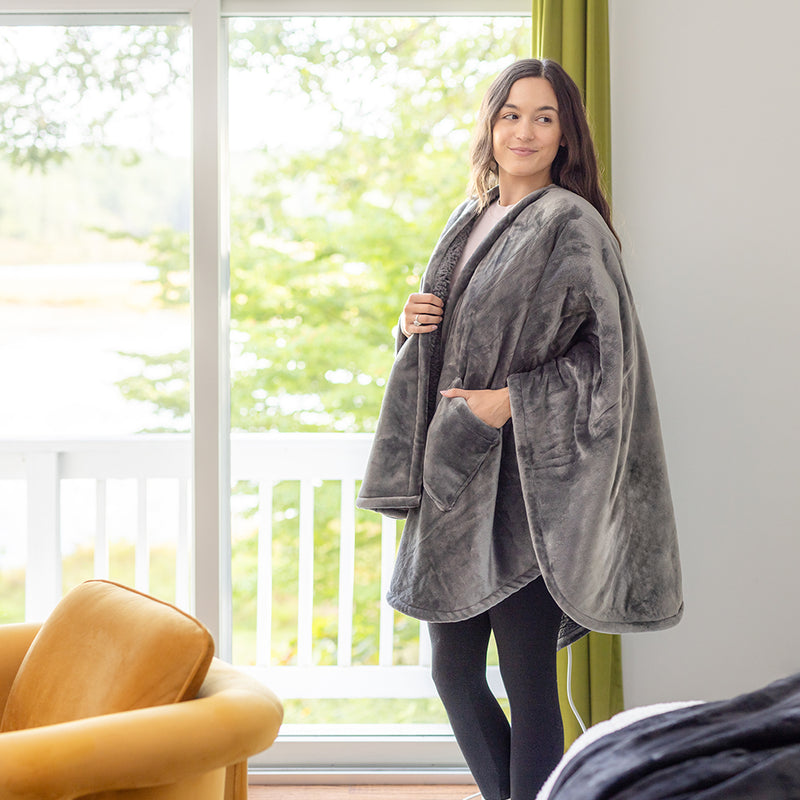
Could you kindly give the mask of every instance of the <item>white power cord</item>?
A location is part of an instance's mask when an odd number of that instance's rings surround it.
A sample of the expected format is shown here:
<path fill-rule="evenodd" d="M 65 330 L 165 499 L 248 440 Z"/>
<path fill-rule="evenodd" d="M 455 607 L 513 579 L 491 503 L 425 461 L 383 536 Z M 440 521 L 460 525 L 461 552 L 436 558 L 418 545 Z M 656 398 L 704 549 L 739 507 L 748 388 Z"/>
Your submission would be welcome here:
<path fill-rule="evenodd" d="M 566 688 L 568 701 L 571 709 L 583 733 L 585 733 L 587 729 L 576 707 L 572 697 L 571 684 L 572 680 L 572 650 L 571 645 L 567 645 L 567 686 Z"/>

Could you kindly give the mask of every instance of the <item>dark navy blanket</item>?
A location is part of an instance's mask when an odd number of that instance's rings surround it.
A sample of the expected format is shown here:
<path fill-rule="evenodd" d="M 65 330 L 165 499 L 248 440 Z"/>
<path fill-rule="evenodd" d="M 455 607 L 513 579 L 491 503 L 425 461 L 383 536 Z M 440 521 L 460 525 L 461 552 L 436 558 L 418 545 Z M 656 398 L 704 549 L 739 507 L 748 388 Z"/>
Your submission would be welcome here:
<path fill-rule="evenodd" d="M 728 700 L 699 704 L 643 719 L 610 733 L 589 745 L 565 764 L 548 797 L 552 800 L 731 800 L 797 800 L 800 796 L 800 677 L 799 673 L 753 692 Z"/>

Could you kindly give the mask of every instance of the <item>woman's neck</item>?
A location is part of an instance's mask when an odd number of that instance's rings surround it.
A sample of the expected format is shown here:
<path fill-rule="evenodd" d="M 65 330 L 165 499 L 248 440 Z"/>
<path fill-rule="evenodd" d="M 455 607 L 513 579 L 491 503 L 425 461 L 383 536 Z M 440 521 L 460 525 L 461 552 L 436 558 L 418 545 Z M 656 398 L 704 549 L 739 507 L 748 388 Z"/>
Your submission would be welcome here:
<path fill-rule="evenodd" d="M 513 205 L 523 198 L 535 191 L 549 185 L 552 182 L 549 175 L 546 180 L 533 182 L 524 180 L 515 180 L 508 176 L 501 175 L 499 181 L 499 196 L 498 201 L 501 206 L 508 207 Z"/>

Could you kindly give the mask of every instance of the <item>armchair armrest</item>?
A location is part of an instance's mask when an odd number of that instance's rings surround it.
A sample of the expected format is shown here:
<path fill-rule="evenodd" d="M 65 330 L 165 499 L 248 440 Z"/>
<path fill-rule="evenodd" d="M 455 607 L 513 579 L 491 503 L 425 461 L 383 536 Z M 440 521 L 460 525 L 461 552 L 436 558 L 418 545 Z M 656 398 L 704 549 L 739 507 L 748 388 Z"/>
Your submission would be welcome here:
<path fill-rule="evenodd" d="M 41 623 L 20 623 L 0 626 L 0 718 L 1 720 L 10 689 L 18 671 L 19 667 L 40 627 Z"/>
<path fill-rule="evenodd" d="M 283 716 L 281 703 L 272 692 L 253 679 L 215 658 L 196 700 L 101 716 L 65 723 L 0 734 L 0 796 L 6 800 L 42 798 L 72 798 L 93 792 L 163 785 L 240 762 L 269 746 L 277 735 Z"/>

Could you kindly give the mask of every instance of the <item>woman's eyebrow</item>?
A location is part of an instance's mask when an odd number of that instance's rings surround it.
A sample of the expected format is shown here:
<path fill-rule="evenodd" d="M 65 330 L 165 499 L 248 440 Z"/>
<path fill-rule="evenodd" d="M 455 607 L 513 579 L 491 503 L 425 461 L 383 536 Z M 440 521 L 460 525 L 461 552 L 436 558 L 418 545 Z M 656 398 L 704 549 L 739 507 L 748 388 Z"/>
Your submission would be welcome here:
<path fill-rule="evenodd" d="M 535 111 L 537 113 L 544 111 L 550 111 L 558 113 L 558 109 L 550 105 L 545 105 L 537 108 Z M 508 108 L 514 110 L 519 110 L 518 106 L 512 103 L 504 103 L 503 108 Z"/>

